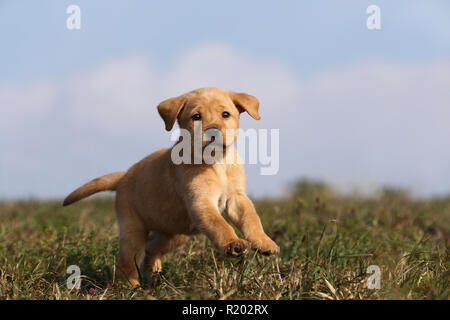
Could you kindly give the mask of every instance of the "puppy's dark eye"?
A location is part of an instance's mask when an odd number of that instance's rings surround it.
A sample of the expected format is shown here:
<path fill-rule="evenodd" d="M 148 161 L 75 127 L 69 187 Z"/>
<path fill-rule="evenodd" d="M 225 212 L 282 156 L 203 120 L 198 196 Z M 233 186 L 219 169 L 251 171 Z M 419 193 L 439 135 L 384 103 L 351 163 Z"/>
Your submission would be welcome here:
<path fill-rule="evenodd" d="M 226 112 L 226 111 L 222 113 L 222 117 L 225 118 L 231 117 L 230 116 L 229 112 Z"/>
<path fill-rule="evenodd" d="M 192 117 L 192 118 L 194 121 L 201 120 L 201 115 L 197 113 L 198 114 L 194 114 Z"/>

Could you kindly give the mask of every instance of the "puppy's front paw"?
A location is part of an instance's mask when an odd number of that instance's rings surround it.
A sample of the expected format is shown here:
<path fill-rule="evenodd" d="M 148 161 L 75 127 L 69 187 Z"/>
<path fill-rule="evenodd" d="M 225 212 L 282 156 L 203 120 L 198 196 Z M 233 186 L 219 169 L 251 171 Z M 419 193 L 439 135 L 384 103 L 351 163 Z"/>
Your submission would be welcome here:
<path fill-rule="evenodd" d="M 279 247 L 273 240 L 266 236 L 262 239 L 257 239 L 259 240 L 252 241 L 252 249 L 253 249 L 259 252 L 264 255 L 269 256 L 274 254 L 278 254 L 280 250 Z"/>
<path fill-rule="evenodd" d="M 250 244 L 245 240 L 241 239 L 237 239 L 228 243 L 225 247 L 223 251 L 229 256 L 231 256 L 235 257 L 240 256 L 246 253 L 250 247 Z"/>

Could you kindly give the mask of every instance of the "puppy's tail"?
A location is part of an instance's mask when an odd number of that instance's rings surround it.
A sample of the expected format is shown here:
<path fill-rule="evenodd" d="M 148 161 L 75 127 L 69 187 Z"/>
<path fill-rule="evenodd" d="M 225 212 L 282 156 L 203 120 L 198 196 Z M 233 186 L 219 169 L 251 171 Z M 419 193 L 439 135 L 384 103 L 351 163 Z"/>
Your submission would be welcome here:
<path fill-rule="evenodd" d="M 125 172 L 115 172 L 95 179 L 85 184 L 74 191 L 70 195 L 66 197 L 63 203 L 63 207 L 69 205 L 93 194 L 102 191 L 115 191 L 119 182 L 125 174 Z"/>

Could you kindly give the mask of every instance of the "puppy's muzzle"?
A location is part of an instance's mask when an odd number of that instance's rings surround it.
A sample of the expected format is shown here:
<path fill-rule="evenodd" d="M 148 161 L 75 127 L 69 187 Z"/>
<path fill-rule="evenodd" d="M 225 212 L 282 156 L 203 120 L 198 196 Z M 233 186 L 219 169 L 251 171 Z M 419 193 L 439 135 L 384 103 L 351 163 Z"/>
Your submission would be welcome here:
<path fill-rule="evenodd" d="M 204 133 L 204 139 L 207 141 L 213 142 L 217 140 L 218 141 L 223 141 L 222 134 L 220 130 L 216 127 L 209 127 L 211 128 L 207 128 Z"/>

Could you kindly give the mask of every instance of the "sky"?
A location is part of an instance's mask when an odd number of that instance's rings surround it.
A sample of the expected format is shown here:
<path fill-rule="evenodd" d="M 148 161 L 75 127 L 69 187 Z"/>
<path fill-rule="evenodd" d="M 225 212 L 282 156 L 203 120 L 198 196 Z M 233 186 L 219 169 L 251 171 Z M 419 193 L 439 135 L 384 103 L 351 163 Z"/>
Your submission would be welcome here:
<path fill-rule="evenodd" d="M 416 196 L 436 196 L 450 193 L 450 39 L 450 2 L 444 0 L 372 1 L 356 0 L 334 1 L 141 1 L 0 1 L 0 198 L 61 198 L 88 180 L 107 173 L 124 170 L 153 151 L 173 144 L 155 108 L 160 101 L 200 87 L 217 86 L 254 95 L 259 99 L 261 120 L 257 121 L 245 114 L 240 115 L 242 128 L 280 129 L 280 167 L 277 175 L 260 176 L 260 164 L 246 164 L 248 194 L 256 197 L 281 195 L 292 182 L 301 177 L 328 181 L 343 190 L 370 192 L 383 184 L 410 189 Z M 68 30 L 66 8 L 73 3 L 81 8 L 81 30 Z M 369 30 L 366 25 L 368 5 L 378 5 L 381 13 L 381 30 Z"/>

